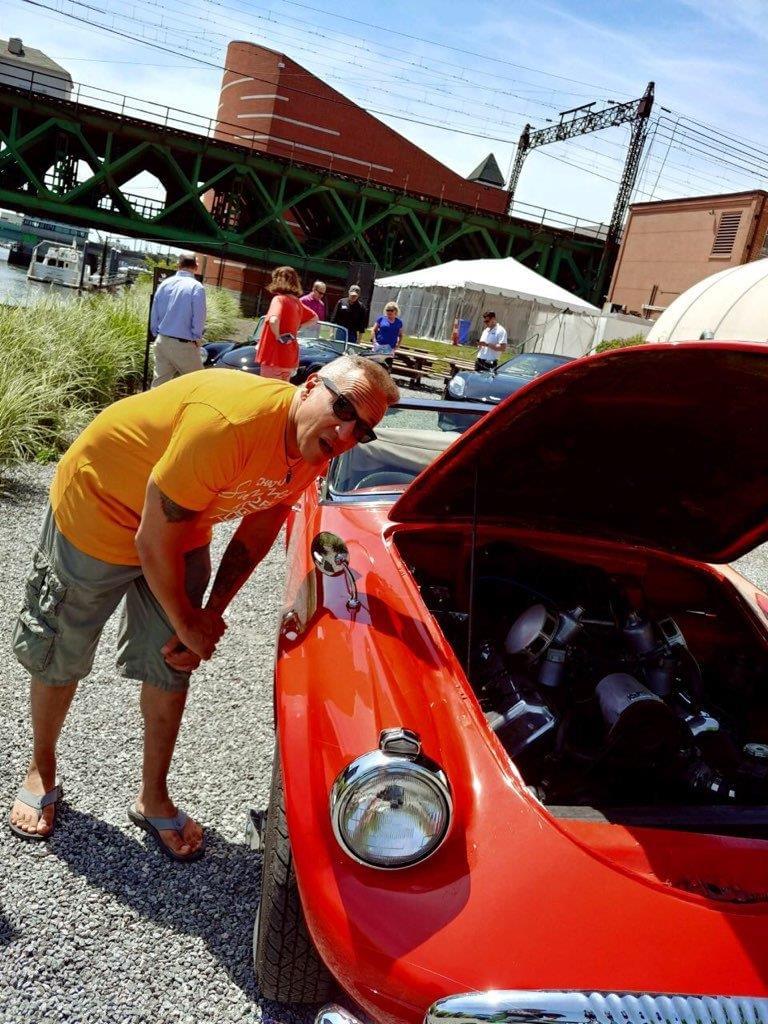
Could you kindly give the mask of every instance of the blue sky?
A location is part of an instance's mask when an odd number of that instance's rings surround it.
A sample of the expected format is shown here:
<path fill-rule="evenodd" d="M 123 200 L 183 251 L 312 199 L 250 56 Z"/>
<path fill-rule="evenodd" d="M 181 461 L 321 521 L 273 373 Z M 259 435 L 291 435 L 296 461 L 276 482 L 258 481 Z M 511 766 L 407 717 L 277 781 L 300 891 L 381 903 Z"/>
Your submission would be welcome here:
<path fill-rule="evenodd" d="M 42 0 L 53 12 L 18 0 L 4 0 L 0 37 L 19 36 L 63 64 L 77 81 L 214 116 L 222 71 L 200 65 L 197 57 L 221 66 L 227 40 L 242 37 L 280 49 L 359 103 L 385 112 L 381 119 L 464 175 L 492 150 L 506 176 L 523 123 L 541 127 L 560 110 L 591 101 L 624 100 L 640 96 L 649 80 L 655 80 L 659 123 L 655 124 L 636 199 L 661 198 L 768 186 L 768 3 L 762 0 L 674 0 L 631 3 L 589 0 L 579 3 L 481 0 L 472 4 L 426 0 L 418 6 L 398 0 L 357 0 L 352 20 L 335 14 L 329 0 Z M 533 152 L 527 160 L 517 194 L 521 201 L 595 220 L 609 218 L 628 138 L 628 128 L 617 128 Z M 100 24 L 188 53 L 178 57 L 99 30 Z M 444 125 L 437 128 L 408 122 L 393 115 Z M 90 26 L 62 16 L 66 12 L 90 22 Z M 706 124 L 727 135 L 714 137 Z"/>

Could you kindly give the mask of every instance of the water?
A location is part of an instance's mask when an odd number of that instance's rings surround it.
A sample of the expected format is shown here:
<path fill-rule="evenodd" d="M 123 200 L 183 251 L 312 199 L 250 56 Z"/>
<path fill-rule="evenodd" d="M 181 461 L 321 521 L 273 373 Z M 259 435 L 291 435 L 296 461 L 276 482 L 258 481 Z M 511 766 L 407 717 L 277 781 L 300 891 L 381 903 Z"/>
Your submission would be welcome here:
<path fill-rule="evenodd" d="M 8 249 L 0 246 L 0 305 L 27 305 L 43 297 L 51 296 L 60 301 L 71 301 L 77 297 L 77 290 L 48 284 L 28 281 L 26 275 L 26 268 L 7 265 Z"/>

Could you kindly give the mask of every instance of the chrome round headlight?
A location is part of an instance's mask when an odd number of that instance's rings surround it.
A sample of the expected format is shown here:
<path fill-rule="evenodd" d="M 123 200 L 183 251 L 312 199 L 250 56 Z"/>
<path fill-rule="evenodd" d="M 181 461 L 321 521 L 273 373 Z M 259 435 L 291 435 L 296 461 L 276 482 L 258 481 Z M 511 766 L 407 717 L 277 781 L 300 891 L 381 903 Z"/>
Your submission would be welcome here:
<path fill-rule="evenodd" d="M 459 397 L 463 397 L 466 386 L 466 381 L 461 375 L 456 375 L 449 381 L 448 388 L 449 394 Z"/>
<path fill-rule="evenodd" d="M 451 818 L 451 801 L 448 781 L 440 768 L 425 758 L 414 759 L 377 750 L 366 754 L 352 762 L 338 777 L 331 792 L 331 817 L 336 838 L 347 854 L 360 863 L 384 869 L 402 868 L 418 863 L 434 853 L 446 836 Z"/>

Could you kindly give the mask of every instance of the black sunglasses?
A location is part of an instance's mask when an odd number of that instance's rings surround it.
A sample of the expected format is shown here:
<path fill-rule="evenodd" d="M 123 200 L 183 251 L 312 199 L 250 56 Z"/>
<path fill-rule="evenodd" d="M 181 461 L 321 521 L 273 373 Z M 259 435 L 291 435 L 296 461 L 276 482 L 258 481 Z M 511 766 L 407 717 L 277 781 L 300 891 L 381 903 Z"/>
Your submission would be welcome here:
<path fill-rule="evenodd" d="M 353 433 L 357 442 L 363 444 L 368 443 L 376 439 L 376 435 L 372 427 L 359 417 L 352 402 L 342 393 L 335 386 L 328 378 L 318 377 L 334 397 L 331 408 L 335 417 L 344 423 L 354 421 L 355 425 Z"/>

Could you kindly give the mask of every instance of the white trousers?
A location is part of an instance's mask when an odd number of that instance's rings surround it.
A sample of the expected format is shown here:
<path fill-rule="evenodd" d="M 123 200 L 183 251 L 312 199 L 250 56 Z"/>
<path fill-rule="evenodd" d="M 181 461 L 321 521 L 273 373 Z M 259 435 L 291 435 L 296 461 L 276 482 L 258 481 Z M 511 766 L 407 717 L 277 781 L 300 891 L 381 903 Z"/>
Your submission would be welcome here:
<path fill-rule="evenodd" d="M 183 342 L 171 337 L 160 334 L 156 336 L 154 348 L 155 366 L 151 387 L 154 388 L 178 376 L 202 369 L 203 355 L 201 348 L 194 342 Z"/>

